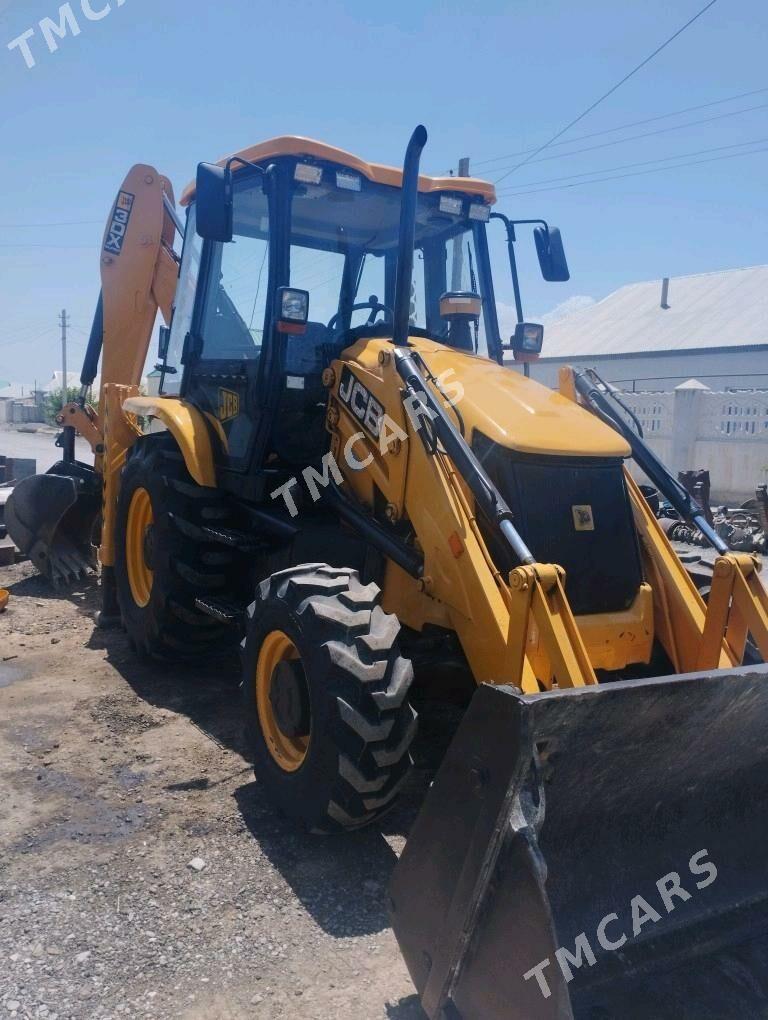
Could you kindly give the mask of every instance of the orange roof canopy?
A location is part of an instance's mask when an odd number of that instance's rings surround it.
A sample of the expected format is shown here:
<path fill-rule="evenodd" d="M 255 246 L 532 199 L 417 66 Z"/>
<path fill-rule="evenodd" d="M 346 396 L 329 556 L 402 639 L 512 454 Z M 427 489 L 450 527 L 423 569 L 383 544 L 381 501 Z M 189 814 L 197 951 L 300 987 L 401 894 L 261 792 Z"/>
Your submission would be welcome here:
<path fill-rule="evenodd" d="M 402 184 L 402 169 L 380 164 L 370 163 L 345 151 L 318 141 L 297 136 L 286 135 L 271 139 L 245 149 L 219 160 L 217 165 L 222 166 L 235 155 L 255 163 L 282 156 L 294 156 L 310 158 L 335 163 L 356 171 L 371 181 L 399 188 Z M 469 177 L 434 177 L 419 175 L 419 188 L 420 192 L 453 191 L 478 196 L 493 204 L 496 200 L 495 188 L 491 183 Z M 181 198 L 181 205 L 186 206 L 194 199 L 196 183 L 192 182 L 186 187 Z"/>

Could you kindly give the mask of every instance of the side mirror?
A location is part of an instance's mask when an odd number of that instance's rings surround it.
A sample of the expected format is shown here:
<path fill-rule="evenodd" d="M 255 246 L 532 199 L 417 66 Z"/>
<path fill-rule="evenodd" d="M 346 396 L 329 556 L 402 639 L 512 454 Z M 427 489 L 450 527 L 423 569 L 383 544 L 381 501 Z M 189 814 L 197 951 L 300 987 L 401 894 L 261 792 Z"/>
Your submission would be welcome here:
<path fill-rule="evenodd" d="M 559 229 L 555 227 L 548 229 L 541 226 L 534 228 L 534 238 L 542 276 L 547 282 L 565 282 L 570 279 L 570 275 Z"/>
<path fill-rule="evenodd" d="M 169 327 L 164 326 L 160 326 L 158 340 L 158 360 L 161 362 L 165 361 L 168 351 L 171 331 Z"/>
<path fill-rule="evenodd" d="M 231 242 L 233 235 L 233 195 L 231 170 L 214 164 L 200 163 L 197 170 L 196 185 L 196 229 L 199 236 L 206 240 L 221 242 Z"/>

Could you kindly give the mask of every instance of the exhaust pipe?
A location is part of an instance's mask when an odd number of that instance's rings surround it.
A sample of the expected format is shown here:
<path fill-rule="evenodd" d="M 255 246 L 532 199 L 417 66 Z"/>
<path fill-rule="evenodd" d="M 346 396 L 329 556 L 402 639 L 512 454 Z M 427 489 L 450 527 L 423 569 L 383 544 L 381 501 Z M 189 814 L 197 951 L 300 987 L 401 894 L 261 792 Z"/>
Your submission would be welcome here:
<path fill-rule="evenodd" d="M 412 281 L 416 210 L 418 191 L 419 166 L 421 154 L 428 137 L 426 129 L 420 124 L 413 132 L 408 144 L 404 160 L 401 199 L 399 234 L 399 246 L 396 273 L 394 310 L 393 343 L 400 346 L 407 345 L 409 325 L 410 291 Z"/>

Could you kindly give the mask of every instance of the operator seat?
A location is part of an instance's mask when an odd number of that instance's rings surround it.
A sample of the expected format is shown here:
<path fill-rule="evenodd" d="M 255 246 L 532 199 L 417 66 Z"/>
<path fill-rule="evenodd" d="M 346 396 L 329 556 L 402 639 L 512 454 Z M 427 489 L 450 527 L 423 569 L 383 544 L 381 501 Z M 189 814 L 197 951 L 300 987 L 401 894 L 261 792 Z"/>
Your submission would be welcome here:
<path fill-rule="evenodd" d="M 306 331 L 301 334 L 286 334 L 286 346 L 284 368 L 286 379 L 286 389 L 305 394 L 309 400 L 313 398 L 321 391 L 325 392 L 322 383 L 322 372 L 330 361 L 328 347 L 328 331 L 325 323 L 309 321 L 306 325 Z M 303 386 L 295 382 L 291 385 L 290 380 L 303 380 Z"/>
<path fill-rule="evenodd" d="M 328 328 L 324 323 L 309 321 L 303 334 L 285 334 L 286 342 L 280 401 L 273 431 L 272 446 L 275 453 L 283 460 L 293 464 L 302 464 L 322 454 L 329 441 L 324 425 L 327 401 L 327 391 L 322 381 L 322 374 L 337 352 L 330 349 Z"/>

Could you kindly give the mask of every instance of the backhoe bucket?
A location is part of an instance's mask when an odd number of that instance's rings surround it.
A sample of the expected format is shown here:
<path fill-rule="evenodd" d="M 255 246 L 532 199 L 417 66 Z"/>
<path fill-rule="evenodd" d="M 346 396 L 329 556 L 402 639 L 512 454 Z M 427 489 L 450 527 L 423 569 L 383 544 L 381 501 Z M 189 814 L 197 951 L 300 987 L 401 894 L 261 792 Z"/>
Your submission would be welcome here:
<path fill-rule="evenodd" d="M 5 516 L 8 533 L 19 549 L 29 557 L 40 572 L 51 580 L 55 586 L 78 578 L 89 572 L 94 566 L 93 534 L 95 524 L 101 509 L 101 481 L 94 469 L 80 462 L 65 463 L 57 462 L 45 475 L 35 475 L 22 480 L 14 489 L 6 502 Z"/>
<path fill-rule="evenodd" d="M 429 1020 L 690 1020 L 768 1017 L 768 666 L 762 665 L 521 696 L 509 687 L 482 686 L 476 694 L 429 792 L 393 876 L 390 892 L 393 928 Z"/>

